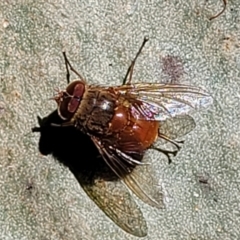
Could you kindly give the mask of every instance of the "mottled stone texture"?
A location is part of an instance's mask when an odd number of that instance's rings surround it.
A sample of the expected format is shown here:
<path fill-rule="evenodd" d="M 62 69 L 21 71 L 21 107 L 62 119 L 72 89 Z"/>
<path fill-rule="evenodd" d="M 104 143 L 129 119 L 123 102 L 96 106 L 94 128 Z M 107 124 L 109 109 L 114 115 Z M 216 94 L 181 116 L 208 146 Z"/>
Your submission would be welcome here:
<path fill-rule="evenodd" d="M 115 85 L 121 84 L 131 60 L 135 55 L 145 35 L 150 39 L 137 62 L 132 81 L 161 82 L 175 81 L 205 88 L 211 93 L 216 102 L 211 108 L 192 115 L 196 122 L 196 128 L 184 138 L 185 144 L 170 166 L 166 158 L 157 152 L 150 151 L 148 156 L 156 171 L 158 180 L 164 191 L 165 210 L 158 210 L 138 202 L 148 224 L 148 235 L 145 239 L 153 240 L 206 239 L 240 239 L 240 207 L 240 90 L 240 24 L 240 6 L 238 1 L 228 1 L 226 12 L 210 22 L 209 18 L 221 10 L 224 3 L 220 0 L 201 1 L 195 0 L 166 1 L 162 0 L 144 1 L 140 0 L 110 1 L 101 0 L 95 1 L 6 0 L 0 2 L 0 239 L 14 240 L 31 239 L 52 240 L 107 239 L 137 239 L 124 232 L 108 219 L 86 195 L 70 171 L 59 164 L 51 157 L 42 157 L 38 151 L 39 134 L 31 132 L 31 128 L 37 125 L 37 114 L 44 117 L 56 108 L 56 104 L 48 99 L 55 95 L 54 88 L 66 88 L 66 72 L 61 52 L 65 50 L 72 64 L 86 79 L 88 83 Z"/>

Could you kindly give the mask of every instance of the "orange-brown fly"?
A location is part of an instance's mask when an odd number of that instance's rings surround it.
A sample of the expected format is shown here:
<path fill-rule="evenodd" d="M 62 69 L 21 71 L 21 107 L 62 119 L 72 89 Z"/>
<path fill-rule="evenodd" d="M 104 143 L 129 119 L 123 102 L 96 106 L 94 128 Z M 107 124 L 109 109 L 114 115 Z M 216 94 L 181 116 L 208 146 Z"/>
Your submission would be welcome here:
<path fill-rule="evenodd" d="M 67 125 L 72 133 L 66 141 L 74 141 L 72 145 L 79 143 L 80 149 L 80 133 L 92 140 L 101 157 L 97 161 L 103 161 L 109 171 L 116 177 L 124 182 L 127 187 L 143 201 L 152 206 L 160 208 L 164 202 L 161 190 L 157 189 L 158 182 L 151 173 L 151 165 L 147 164 L 144 157 L 145 153 L 148 149 L 155 149 L 165 154 L 170 162 L 171 154 L 175 156 L 179 150 L 181 142 L 175 140 L 178 136 L 183 136 L 194 128 L 195 124 L 193 118 L 187 115 L 191 110 L 201 107 L 205 107 L 212 103 L 212 99 L 209 94 L 197 87 L 187 85 L 156 83 L 132 83 L 133 70 L 136 61 L 148 39 L 145 38 L 139 50 L 131 64 L 123 81 L 123 85 L 110 87 L 106 86 L 88 85 L 83 77 L 72 67 L 64 52 L 68 83 L 70 77 L 69 68 L 80 78 L 71 82 L 64 91 L 59 91 L 55 98 L 57 105 L 58 119 L 56 116 L 47 118 L 43 121 L 39 118 L 40 127 L 32 130 L 43 133 L 47 125 L 48 131 L 52 127 L 51 131 L 56 135 L 58 130 L 68 134 Z M 77 171 L 72 167 L 76 162 L 67 165 L 66 160 L 61 160 L 74 174 L 85 191 L 106 214 L 118 225 L 127 232 L 137 236 L 145 236 L 147 232 L 146 223 L 139 208 L 129 194 L 122 190 L 111 191 L 113 186 L 120 190 L 119 181 L 111 181 L 99 176 L 92 170 L 91 175 L 91 181 L 86 181 L 88 172 L 80 173 L 80 167 Z M 159 138 L 171 144 L 176 150 L 160 149 L 156 144 Z M 47 154 L 58 151 L 54 144 L 54 150 L 48 149 Z M 79 152 L 79 163 L 87 159 L 81 160 L 81 153 Z M 56 118 L 56 122 L 51 120 Z"/>
<path fill-rule="evenodd" d="M 154 144 L 159 137 L 170 142 L 180 150 L 179 144 L 168 136 L 160 132 L 161 121 L 188 113 L 191 109 L 209 105 L 213 99 L 204 91 L 199 88 L 191 86 L 178 84 L 146 83 L 132 83 L 132 79 L 133 69 L 137 58 L 148 39 L 145 38 L 135 58 L 129 68 L 122 85 L 113 87 L 102 87 L 95 85 L 87 85 L 85 80 L 77 71 L 73 69 L 64 52 L 64 56 L 67 70 L 67 78 L 69 83 L 69 72 L 68 67 L 78 75 L 80 79 L 72 82 L 67 86 L 66 90 L 59 92 L 55 99 L 58 105 L 58 112 L 60 117 L 67 122 L 62 125 L 67 126 L 74 126 L 85 134 L 89 135 L 107 164 L 118 177 L 122 178 L 131 171 L 128 166 L 142 165 L 141 158 L 146 150 L 150 148 L 155 148 Z M 170 160 L 169 153 L 165 152 Z M 141 156 L 140 158 L 135 156 Z"/>

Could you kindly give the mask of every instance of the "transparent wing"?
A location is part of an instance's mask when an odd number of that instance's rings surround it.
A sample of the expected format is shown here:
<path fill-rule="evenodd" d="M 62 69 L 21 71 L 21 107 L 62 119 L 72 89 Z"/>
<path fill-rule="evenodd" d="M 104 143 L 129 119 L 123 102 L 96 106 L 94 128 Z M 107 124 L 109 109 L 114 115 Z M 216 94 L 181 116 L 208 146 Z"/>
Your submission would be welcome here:
<path fill-rule="evenodd" d="M 134 159 L 130 153 L 126 153 L 121 151 L 117 149 L 112 148 L 111 145 L 107 144 L 95 137 L 92 137 L 92 139 L 101 154 L 103 158 L 107 164 L 118 177 L 122 179 L 129 189 L 136 195 L 144 202 L 154 207 L 161 208 L 163 204 L 163 198 L 161 189 L 151 173 L 151 165 L 144 162 L 140 162 L 139 159 Z"/>
<path fill-rule="evenodd" d="M 161 121 L 165 119 L 188 113 L 193 109 L 202 107 L 206 107 L 213 102 L 212 98 L 208 93 L 201 89 L 196 87 L 186 85 L 174 84 L 141 84 L 124 85 L 116 88 L 122 95 L 125 98 L 131 103 L 131 108 L 132 112 L 136 118 L 151 120 Z"/>
<path fill-rule="evenodd" d="M 196 124 L 194 120 L 191 116 L 187 115 L 178 115 L 180 116 L 173 117 L 160 122 L 159 132 L 165 135 L 169 138 L 173 140 L 181 137 L 192 131 L 195 128 Z"/>
<path fill-rule="evenodd" d="M 154 172 L 153 166 L 149 163 L 148 164 L 147 159 L 145 156 L 143 159 L 143 165 L 137 165 L 130 174 L 125 176 L 123 179 L 124 183 L 144 202 L 153 207 L 159 208 L 163 208 L 164 204 L 163 203 L 163 198 L 162 187 L 158 182 L 156 175 Z"/>
<path fill-rule="evenodd" d="M 73 172 L 80 184 L 87 194 L 98 206 L 102 211 L 120 227 L 127 232 L 134 235 L 139 237 L 143 237 L 147 235 L 147 225 L 140 209 L 133 199 L 131 195 L 121 181 L 117 180 L 113 181 L 110 176 L 109 182 L 106 177 L 106 173 L 104 173 L 104 177 L 101 178 L 102 172 L 98 172 L 94 171 L 94 172 L 83 174 L 79 172 Z"/>

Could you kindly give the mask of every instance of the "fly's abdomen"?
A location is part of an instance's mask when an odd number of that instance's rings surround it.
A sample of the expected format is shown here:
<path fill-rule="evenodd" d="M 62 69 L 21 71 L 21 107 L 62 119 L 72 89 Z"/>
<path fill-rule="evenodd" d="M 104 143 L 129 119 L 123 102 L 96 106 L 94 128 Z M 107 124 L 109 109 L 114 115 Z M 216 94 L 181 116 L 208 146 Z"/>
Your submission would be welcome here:
<path fill-rule="evenodd" d="M 118 105 L 115 109 L 114 115 L 111 121 L 109 126 L 114 137 L 115 141 L 112 140 L 112 144 L 117 148 L 121 149 L 125 152 L 134 151 L 144 151 L 150 147 L 156 140 L 158 135 L 159 122 L 155 121 L 148 121 L 134 118 L 129 107 L 126 107 L 122 105 Z"/>

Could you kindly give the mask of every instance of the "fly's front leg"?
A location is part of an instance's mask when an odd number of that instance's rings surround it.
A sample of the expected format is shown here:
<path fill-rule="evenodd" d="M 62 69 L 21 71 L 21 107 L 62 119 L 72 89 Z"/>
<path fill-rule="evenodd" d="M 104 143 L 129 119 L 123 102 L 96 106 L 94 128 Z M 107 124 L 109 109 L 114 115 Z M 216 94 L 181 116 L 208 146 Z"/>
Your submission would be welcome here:
<path fill-rule="evenodd" d="M 135 63 L 143 48 L 145 44 L 149 39 L 146 37 L 145 36 L 142 44 L 140 48 L 132 62 L 128 69 L 124 79 L 123 81 L 123 85 L 130 85 L 131 83 L 133 71 Z M 129 80 L 128 78 L 129 76 Z"/>
<path fill-rule="evenodd" d="M 63 56 L 64 56 L 65 63 L 67 74 L 66 73 L 67 83 L 70 83 L 70 76 L 69 67 L 70 69 L 70 70 L 74 72 L 80 79 L 81 81 L 85 82 L 84 78 L 82 77 L 80 73 L 79 73 L 73 68 L 68 59 L 65 52 L 63 52 Z"/>

